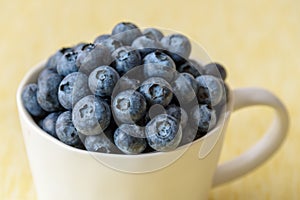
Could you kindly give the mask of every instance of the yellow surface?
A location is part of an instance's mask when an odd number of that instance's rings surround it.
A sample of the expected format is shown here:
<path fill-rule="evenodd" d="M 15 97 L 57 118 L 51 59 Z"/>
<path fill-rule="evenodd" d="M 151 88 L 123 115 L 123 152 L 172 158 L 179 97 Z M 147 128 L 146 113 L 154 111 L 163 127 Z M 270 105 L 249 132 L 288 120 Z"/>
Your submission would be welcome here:
<path fill-rule="evenodd" d="M 127 1 L 55 0 L 49 1 L 27 0 L 0 0 L 0 60 L 1 64 L 0 81 L 0 124 L 0 200 L 14 199 L 31 200 L 37 198 L 27 160 L 16 109 L 15 94 L 18 83 L 26 72 L 36 63 L 50 55 L 62 46 L 74 44 L 80 41 L 91 41 L 100 33 L 110 32 L 113 25 L 122 20 L 132 21 L 141 26 L 156 26 L 169 28 L 186 33 L 205 48 L 213 60 L 223 63 L 227 68 L 229 75 L 228 80 L 233 88 L 245 86 L 259 86 L 269 89 L 282 99 L 289 109 L 291 120 L 291 126 L 288 138 L 280 151 L 261 167 L 255 171 L 235 181 L 211 191 L 209 199 L 300 199 L 300 162 L 299 158 L 300 144 L 300 110 L 299 106 L 300 62 L 299 50 L 300 46 L 300 1 L 296 0 L 231 1 L 164 1 L 160 0 L 136 1 Z M 268 109 L 259 107 L 236 113 L 232 116 L 221 159 L 223 161 L 238 155 L 257 141 L 262 135 L 272 117 L 272 112 Z"/>

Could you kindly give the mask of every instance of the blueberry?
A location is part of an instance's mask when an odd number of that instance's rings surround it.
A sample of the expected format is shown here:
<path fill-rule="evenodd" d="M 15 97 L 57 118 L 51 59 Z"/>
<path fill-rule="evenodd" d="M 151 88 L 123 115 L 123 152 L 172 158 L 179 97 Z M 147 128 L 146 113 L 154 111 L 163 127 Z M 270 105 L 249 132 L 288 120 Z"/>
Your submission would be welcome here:
<path fill-rule="evenodd" d="M 178 65 L 177 67 L 177 71 L 181 73 L 184 73 L 185 72 L 190 74 L 194 76 L 195 77 L 200 76 L 198 75 L 203 75 L 204 73 L 203 67 L 196 61 L 191 59 L 188 60 L 182 64 Z"/>
<path fill-rule="evenodd" d="M 115 38 L 110 37 L 106 39 L 101 41 L 101 42 L 94 43 L 96 44 L 98 43 L 103 45 L 107 47 L 110 51 L 111 53 L 120 47 L 123 46 L 121 42 L 115 39 Z"/>
<path fill-rule="evenodd" d="M 46 111 L 43 110 L 39 104 L 37 100 L 37 92 L 38 86 L 34 83 L 32 83 L 25 86 L 22 92 L 22 101 L 24 106 L 28 112 L 29 113 L 33 116 L 36 117 L 42 117 L 46 115 Z"/>
<path fill-rule="evenodd" d="M 57 138 L 56 129 L 56 123 L 58 116 L 62 113 L 60 112 L 53 112 L 46 116 L 42 123 L 42 129 L 49 134 L 54 137 Z"/>
<path fill-rule="evenodd" d="M 139 37 L 134 40 L 131 46 L 136 49 L 138 49 L 142 57 L 146 56 L 145 55 L 150 53 L 158 49 L 162 49 L 162 45 L 160 44 L 159 40 L 155 40 L 157 39 L 150 36 L 144 35 Z"/>
<path fill-rule="evenodd" d="M 148 28 L 143 31 L 143 35 L 154 38 L 158 41 L 160 41 L 164 36 L 162 32 L 155 28 Z"/>
<path fill-rule="evenodd" d="M 211 75 L 224 80 L 226 79 L 227 75 L 225 68 L 220 64 L 218 63 L 210 63 L 204 66 L 204 70 L 206 75 Z"/>
<path fill-rule="evenodd" d="M 45 110 L 49 112 L 52 112 L 57 111 L 62 109 L 58 99 L 58 87 L 62 79 L 62 76 L 46 68 L 40 74 L 38 78 L 38 84 L 37 82 L 38 87 L 37 94 L 37 101 L 41 107 Z"/>
<path fill-rule="evenodd" d="M 105 65 L 109 65 L 110 64 L 112 60 L 111 55 L 109 48 L 106 47 L 100 44 L 89 44 L 85 46 L 84 46 L 82 51 L 78 54 L 77 62 L 76 63 L 77 65 L 80 69 L 80 71 L 89 75 L 93 70 L 99 66 Z"/>
<path fill-rule="evenodd" d="M 188 78 L 185 77 L 188 77 L 181 74 L 178 74 L 177 78 L 171 83 L 173 91 L 180 103 L 186 103 L 190 102 L 196 98 L 196 92 L 194 89 L 193 85 L 191 85 L 191 83 Z M 196 84 L 196 81 L 195 82 Z"/>
<path fill-rule="evenodd" d="M 72 117 L 74 125 L 79 132 L 85 135 L 94 135 L 102 133 L 109 125 L 111 117 L 111 114 L 109 106 L 106 102 L 99 97 L 92 95 L 88 95 L 80 100 L 76 103 L 73 109 L 73 113 Z"/>
<path fill-rule="evenodd" d="M 213 106 L 217 105 L 222 99 L 224 94 L 224 90 L 223 81 L 213 76 L 209 75 L 202 75 L 204 76 L 199 76 L 195 79 L 198 83 L 198 95 L 197 93 L 198 101 L 201 103 L 211 104 Z"/>
<path fill-rule="evenodd" d="M 146 143 L 144 128 L 141 127 L 134 124 L 123 124 L 115 131 L 114 136 L 114 141 L 116 145 L 120 150 L 126 154 L 138 154 L 142 152 L 146 149 L 147 145 L 147 141 Z"/>
<path fill-rule="evenodd" d="M 71 110 L 74 105 L 82 98 L 90 94 L 91 94 L 88 84 L 88 77 L 84 74 L 80 72 L 73 72 L 65 77 L 61 82 L 59 86 L 58 94 L 58 98 L 61 105 L 66 109 Z"/>
<path fill-rule="evenodd" d="M 110 38 L 112 36 L 109 34 L 104 34 L 97 36 L 94 41 L 94 44 L 100 43 Z"/>
<path fill-rule="evenodd" d="M 217 120 L 216 114 L 215 110 L 211 108 L 206 104 L 201 104 L 203 105 L 198 105 L 194 107 L 191 113 L 191 121 L 193 126 L 191 127 L 196 127 L 200 133 L 204 133 L 205 134 L 213 128 L 215 127 Z"/>
<path fill-rule="evenodd" d="M 161 114 L 152 119 L 146 126 L 145 131 L 148 143 L 154 149 L 158 151 L 169 151 L 173 150 L 178 146 L 180 142 L 182 137 L 182 133 L 181 126 L 175 118 L 169 115 L 165 114 Z"/>
<path fill-rule="evenodd" d="M 112 58 L 113 56 L 115 68 L 120 75 L 122 75 L 129 71 L 131 69 L 137 66 L 141 65 L 141 57 L 138 51 L 135 49 L 131 47 L 127 46 L 124 46 L 119 48 L 112 53 Z"/>
<path fill-rule="evenodd" d="M 144 73 L 146 77 L 161 77 L 168 81 L 170 81 L 174 78 L 176 70 L 176 68 L 175 64 L 171 58 L 167 55 L 159 51 L 155 51 L 155 52 L 149 54 L 145 56 L 143 60 L 144 66 Z"/>
<path fill-rule="evenodd" d="M 114 115 L 115 119 L 123 123 L 133 123 L 137 121 L 142 118 L 145 114 L 147 105 L 146 106 L 146 101 L 143 95 L 140 93 L 134 90 L 126 90 L 121 92 L 113 99 L 112 104 L 112 108 Z"/>
<path fill-rule="evenodd" d="M 72 48 L 61 48 L 61 49 L 56 52 L 56 53 L 49 57 L 46 63 L 45 67 L 47 68 L 54 69 L 56 72 L 57 64 L 58 63 L 60 59 L 65 53 L 73 51 L 72 50 Z"/>
<path fill-rule="evenodd" d="M 81 141 L 79 137 L 78 132 L 74 126 L 72 122 L 72 115 L 71 111 L 66 111 L 64 112 L 58 116 L 56 123 L 56 133 L 59 139 L 59 140 L 68 145 L 73 146 L 79 146 L 81 143 Z"/>
<path fill-rule="evenodd" d="M 179 121 L 183 129 L 184 128 L 185 128 L 187 124 L 188 118 L 188 116 L 186 112 L 183 108 L 180 107 L 175 105 L 176 104 L 171 104 L 166 107 L 166 114 L 167 114 L 173 117 Z"/>
<path fill-rule="evenodd" d="M 167 50 L 177 54 L 185 58 L 188 58 L 191 52 L 191 44 L 188 38 L 185 36 L 181 34 L 174 34 L 163 37 L 161 40 L 161 42 L 164 48 L 168 49 Z"/>
<path fill-rule="evenodd" d="M 78 70 L 78 66 L 77 68 L 76 62 L 78 54 L 78 53 L 74 51 L 70 51 L 72 52 L 67 52 L 58 60 L 57 67 L 57 71 L 59 75 L 65 76 L 73 72 L 77 72 Z"/>
<path fill-rule="evenodd" d="M 96 135 L 90 135 L 85 138 L 84 143 L 85 148 L 89 151 L 95 152 L 108 153 L 120 153 L 120 151 L 110 139 L 103 133 Z"/>
<path fill-rule="evenodd" d="M 142 35 L 141 31 L 138 28 L 135 24 L 128 22 L 122 22 L 118 24 L 113 28 L 112 33 L 113 37 L 120 41 L 125 45 L 131 45 L 134 40 L 138 37 Z"/>
<path fill-rule="evenodd" d="M 112 67 L 108 66 L 101 66 L 93 70 L 89 76 L 88 81 L 89 87 L 92 93 L 99 96 L 109 96 L 112 94 L 114 87 L 119 79 L 119 75 Z"/>
<path fill-rule="evenodd" d="M 171 87 L 169 83 L 165 80 L 159 77 L 152 77 L 143 82 L 139 90 L 144 96 L 149 104 L 149 105 L 160 104 L 164 106 L 168 105 L 172 99 L 173 95 Z"/>

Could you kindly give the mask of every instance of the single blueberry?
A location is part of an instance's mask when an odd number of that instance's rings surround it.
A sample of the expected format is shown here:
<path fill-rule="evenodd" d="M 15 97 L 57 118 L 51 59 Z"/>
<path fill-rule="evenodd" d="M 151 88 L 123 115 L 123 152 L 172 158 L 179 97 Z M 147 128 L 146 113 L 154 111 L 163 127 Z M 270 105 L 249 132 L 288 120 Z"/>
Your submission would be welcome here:
<path fill-rule="evenodd" d="M 181 34 L 171 34 L 173 35 L 169 35 L 162 38 L 161 41 L 162 46 L 167 49 L 167 50 L 177 54 L 185 58 L 188 58 L 191 52 L 191 44 L 188 38 L 185 36 Z"/>
<path fill-rule="evenodd" d="M 45 117 L 42 123 L 42 129 L 46 132 L 52 136 L 56 138 L 58 138 L 56 132 L 56 123 L 58 116 L 62 113 L 60 112 L 55 112 L 51 113 Z"/>
<path fill-rule="evenodd" d="M 112 153 L 116 154 L 121 153 L 120 151 L 112 141 L 103 133 L 96 135 L 92 135 L 86 136 L 85 140 L 84 141 L 84 145 L 85 147 L 88 151 L 106 153 Z"/>
<path fill-rule="evenodd" d="M 176 149 L 180 142 L 182 137 L 182 130 L 180 123 L 173 117 L 169 115 L 165 114 L 161 114 L 152 119 L 146 126 L 145 131 L 148 143 L 154 149 L 158 151 L 170 151 Z"/>
<path fill-rule="evenodd" d="M 203 75 L 204 73 L 203 67 L 196 61 L 191 59 L 190 59 L 185 62 L 177 66 L 177 71 L 181 73 L 188 73 L 192 75 L 194 77 L 196 77 L 200 75 Z"/>
<path fill-rule="evenodd" d="M 23 88 L 22 95 L 22 101 L 25 108 L 28 112 L 30 114 L 35 117 L 42 117 L 46 115 L 46 111 L 42 109 L 37 100 L 37 91 L 38 87 L 37 84 L 33 83 L 27 85 Z"/>
<path fill-rule="evenodd" d="M 109 96 L 112 94 L 114 87 L 118 81 L 119 79 L 119 75 L 112 67 L 108 66 L 101 66 L 93 70 L 89 76 L 88 81 L 89 87 L 92 93 L 99 96 Z"/>
<path fill-rule="evenodd" d="M 227 75 L 225 68 L 220 64 L 218 63 L 210 63 L 204 66 L 204 70 L 206 75 L 211 75 L 224 80 L 226 79 Z"/>
<path fill-rule="evenodd" d="M 116 121 L 124 123 L 133 123 L 137 121 L 142 118 L 145 114 L 147 105 L 146 106 L 146 101 L 143 95 L 140 93 L 134 90 L 126 90 L 121 92 L 113 99 L 112 104 L 112 110 Z"/>
<path fill-rule="evenodd" d="M 175 79 L 171 84 L 173 91 L 180 103 L 185 103 L 185 104 L 190 102 L 196 98 L 196 94 L 197 94 L 194 87 L 197 82 L 194 80 L 194 85 L 192 85 L 190 81 L 192 81 L 193 79 L 193 77 L 188 77 L 191 78 L 191 79 L 186 78 L 189 76 L 181 74 L 178 74 L 178 75 Z"/>
<path fill-rule="evenodd" d="M 79 137 L 78 132 L 74 126 L 72 122 L 72 115 L 71 111 L 65 111 L 58 116 L 56 123 L 56 133 L 59 139 L 59 140 L 68 145 L 73 146 L 78 146 L 82 143 Z"/>
<path fill-rule="evenodd" d="M 142 62 L 141 57 L 138 51 L 135 49 L 129 46 L 124 46 L 119 48 L 112 53 L 112 56 L 114 60 L 114 66 L 118 73 L 121 75 L 125 74 L 127 72 L 131 69 L 137 66 L 141 65 Z"/>
<path fill-rule="evenodd" d="M 171 87 L 169 83 L 165 80 L 159 77 L 152 77 L 144 81 L 139 89 L 140 93 L 142 93 L 149 104 L 149 105 L 160 104 L 164 106 L 168 105 L 172 99 L 173 95 Z"/>
<path fill-rule="evenodd" d="M 158 41 L 159 41 L 164 37 L 163 33 L 159 30 L 155 28 L 148 28 L 143 30 L 143 35 L 154 38 Z"/>
<path fill-rule="evenodd" d="M 168 81 L 170 81 L 174 78 L 176 70 L 176 68 L 175 64 L 171 58 L 167 55 L 160 51 L 155 51 L 145 56 L 143 60 L 144 68 L 144 73 L 145 77 L 159 77 L 163 78 Z"/>
<path fill-rule="evenodd" d="M 73 72 L 77 72 L 78 70 L 78 65 L 77 67 L 76 62 L 78 54 L 78 53 L 74 51 L 70 51 L 72 52 L 66 52 L 59 60 L 57 64 L 57 71 L 59 75 L 66 76 L 71 73 Z"/>
<path fill-rule="evenodd" d="M 121 22 L 114 27 L 112 31 L 112 36 L 117 40 L 122 42 L 123 44 L 128 46 L 131 45 L 134 40 L 138 37 L 142 35 L 141 31 L 140 30 L 135 24 L 128 22 Z"/>
<path fill-rule="evenodd" d="M 63 77 L 56 73 L 52 70 L 45 68 L 40 74 L 38 78 L 38 84 L 37 82 L 38 87 L 37 94 L 37 101 L 42 108 L 46 111 L 48 112 L 52 112 L 57 111 L 62 109 L 58 99 L 58 88 L 60 83 Z"/>
<path fill-rule="evenodd" d="M 171 116 L 172 116 L 179 121 L 183 129 L 184 128 L 185 128 L 187 124 L 188 118 L 187 112 L 182 108 L 178 106 L 175 105 L 175 104 L 171 104 L 166 107 L 166 114 L 167 114 Z"/>
<path fill-rule="evenodd" d="M 88 84 L 88 77 L 84 74 L 80 72 L 73 72 L 65 77 L 61 82 L 59 86 L 58 94 L 58 98 L 60 103 L 65 109 L 70 110 L 71 110 L 74 105 L 82 98 L 90 94 L 91 94 Z"/>
<path fill-rule="evenodd" d="M 223 98 L 224 92 L 224 85 L 222 80 L 210 75 L 203 75 L 197 77 L 196 80 L 198 83 L 198 95 L 197 93 L 198 101 L 201 103 L 211 104 L 213 106 L 217 105 Z"/>
<path fill-rule="evenodd" d="M 109 125 L 111 117 L 111 112 L 108 104 L 103 100 L 99 97 L 92 95 L 88 95 L 77 102 L 74 107 L 72 117 L 74 125 L 79 132 L 85 135 L 96 135 L 102 133 Z"/>
<path fill-rule="evenodd" d="M 138 154 L 142 152 L 146 149 L 147 145 L 147 141 L 146 143 L 144 128 L 141 127 L 134 124 L 123 124 L 117 128 L 114 134 L 114 141 L 116 145 L 120 150 L 126 154 Z"/>
<path fill-rule="evenodd" d="M 96 68 L 99 66 L 111 64 L 112 60 L 110 50 L 105 46 L 101 44 L 97 44 L 93 45 L 94 44 L 88 44 L 82 48 L 82 50 L 78 55 L 76 65 L 80 68 L 80 72 L 86 73 L 88 75 Z"/>
<path fill-rule="evenodd" d="M 46 68 L 50 69 L 54 69 L 56 72 L 57 64 L 58 63 L 60 59 L 65 53 L 70 52 L 74 49 L 70 48 L 62 48 L 60 49 L 56 52 L 56 53 L 49 57 L 45 65 Z"/>
<path fill-rule="evenodd" d="M 203 105 L 196 105 L 193 109 L 190 116 L 192 125 L 192 127 L 196 127 L 200 133 L 206 134 L 209 131 L 215 127 L 217 120 L 216 114 L 215 110 L 211 108 L 206 104 L 201 104 Z"/>

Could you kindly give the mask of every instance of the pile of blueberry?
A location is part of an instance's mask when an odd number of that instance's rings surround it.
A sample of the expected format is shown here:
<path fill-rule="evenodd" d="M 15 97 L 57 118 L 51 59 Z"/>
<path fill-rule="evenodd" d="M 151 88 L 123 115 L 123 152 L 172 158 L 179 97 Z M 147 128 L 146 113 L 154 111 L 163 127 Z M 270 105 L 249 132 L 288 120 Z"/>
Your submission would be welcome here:
<path fill-rule="evenodd" d="M 47 133 L 68 145 L 78 148 L 97 152 L 135 154 L 159 151 L 171 151 L 182 145 L 189 143 L 203 136 L 216 125 L 228 101 L 228 88 L 224 81 L 226 77 L 226 72 L 222 65 L 215 63 L 203 65 L 194 60 L 189 58 L 191 51 L 191 44 L 188 38 L 181 34 L 173 34 L 165 36 L 160 30 L 153 28 L 144 29 L 143 31 L 133 24 L 124 22 L 118 24 L 113 28 L 112 33 L 98 36 L 93 43 L 81 43 L 69 48 L 62 48 L 49 58 L 38 77 L 37 83 L 31 83 L 24 87 L 22 94 L 23 105 L 39 126 Z"/>

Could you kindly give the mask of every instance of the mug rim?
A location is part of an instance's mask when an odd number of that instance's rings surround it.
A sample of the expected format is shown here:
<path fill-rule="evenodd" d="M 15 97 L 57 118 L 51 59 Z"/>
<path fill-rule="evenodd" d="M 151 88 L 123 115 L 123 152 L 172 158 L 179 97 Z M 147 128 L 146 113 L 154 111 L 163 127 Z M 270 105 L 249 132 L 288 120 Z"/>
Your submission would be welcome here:
<path fill-rule="evenodd" d="M 181 146 L 176 148 L 176 149 L 169 152 L 153 152 L 141 154 L 132 155 L 124 154 L 112 154 L 100 152 L 95 152 L 76 148 L 68 145 L 48 134 L 39 127 L 33 119 L 31 115 L 27 112 L 22 102 L 22 98 L 21 97 L 23 89 L 25 85 L 30 83 L 29 79 L 30 80 L 34 74 L 39 73 L 45 65 L 47 60 L 42 60 L 42 61 L 34 65 L 30 70 L 26 72 L 18 86 L 16 95 L 18 111 L 19 113 L 19 117 L 26 121 L 24 122 L 29 125 L 30 129 L 34 130 L 34 132 L 38 134 L 42 137 L 61 147 L 66 149 L 66 150 L 86 155 L 87 154 L 93 154 L 97 156 L 113 157 L 118 158 L 118 157 L 123 158 L 143 158 L 162 155 L 168 154 L 168 153 L 181 150 L 197 143 L 203 142 L 203 140 L 207 138 L 218 128 L 222 126 L 220 131 L 223 131 L 224 125 L 228 119 L 233 109 L 233 97 L 231 88 L 229 86 L 229 100 L 226 106 L 226 110 L 224 113 L 224 117 L 223 123 L 218 122 L 216 127 L 215 127 L 206 134 L 200 138 L 187 144 Z"/>

